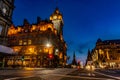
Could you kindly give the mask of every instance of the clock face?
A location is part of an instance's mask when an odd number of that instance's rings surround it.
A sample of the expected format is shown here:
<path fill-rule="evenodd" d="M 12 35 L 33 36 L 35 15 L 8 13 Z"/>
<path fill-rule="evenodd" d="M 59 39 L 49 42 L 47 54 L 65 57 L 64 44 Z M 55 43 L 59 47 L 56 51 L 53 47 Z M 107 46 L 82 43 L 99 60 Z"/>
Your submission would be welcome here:
<path fill-rule="evenodd" d="M 57 16 L 55 15 L 54 14 L 53 19 L 57 19 Z"/>

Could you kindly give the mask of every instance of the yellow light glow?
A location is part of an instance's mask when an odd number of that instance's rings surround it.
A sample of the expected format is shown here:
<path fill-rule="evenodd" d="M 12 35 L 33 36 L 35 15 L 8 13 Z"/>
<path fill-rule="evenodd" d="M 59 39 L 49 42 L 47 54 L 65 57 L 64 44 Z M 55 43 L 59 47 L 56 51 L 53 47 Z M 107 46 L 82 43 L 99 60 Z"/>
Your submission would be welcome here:
<path fill-rule="evenodd" d="M 34 52 L 34 48 L 29 48 L 29 52 L 32 53 Z"/>
<path fill-rule="evenodd" d="M 54 31 L 57 36 L 57 30 L 55 28 L 55 31 Z"/>
<path fill-rule="evenodd" d="M 62 16 L 60 15 L 59 14 L 58 19 L 62 19 Z"/>
<path fill-rule="evenodd" d="M 51 44 L 49 43 L 46 44 L 47 47 L 51 47 Z"/>
<path fill-rule="evenodd" d="M 47 23 L 43 22 L 37 25 L 32 25 L 32 27 L 30 29 L 31 32 L 35 30 L 39 31 L 37 30 L 44 31 L 48 30 L 49 27 L 52 31 L 54 31 L 54 27 L 52 26 L 55 26 L 51 23 Z M 19 27 L 19 26 L 15 28 L 16 27 L 12 26 L 8 29 L 8 33 L 6 34 L 11 35 L 13 35 L 19 33 L 17 32 L 21 32 L 25 30 L 24 29 L 23 27 Z"/>
<path fill-rule="evenodd" d="M 34 70 L 34 68 L 31 68 L 25 67 L 24 70 Z"/>
<path fill-rule="evenodd" d="M 19 45 L 22 45 L 22 40 L 19 40 Z"/>
<path fill-rule="evenodd" d="M 21 27 L 18 27 L 17 30 L 19 32 L 21 32 L 22 28 L 21 30 Z"/>
<path fill-rule="evenodd" d="M 54 14 L 53 19 L 57 19 L 57 15 L 55 15 Z"/>
<path fill-rule="evenodd" d="M 44 52 L 47 53 L 48 53 L 49 49 L 48 51 L 48 48 L 44 48 Z"/>
<path fill-rule="evenodd" d="M 50 16 L 50 20 L 53 20 L 52 16 Z"/>
<path fill-rule="evenodd" d="M 15 52 L 19 52 L 21 49 L 21 47 L 19 46 L 15 46 L 17 47 L 13 47 L 13 49 Z"/>
<path fill-rule="evenodd" d="M 36 47 L 34 46 L 30 46 L 28 47 L 27 47 L 26 51 L 25 49 L 25 54 L 37 54 Z"/>
<path fill-rule="evenodd" d="M 95 70 L 95 66 L 91 65 L 87 65 L 85 68 L 90 71 L 94 71 Z"/>
<path fill-rule="evenodd" d="M 49 50 L 49 54 L 52 54 L 53 52 L 53 47 L 50 47 Z"/>
<path fill-rule="evenodd" d="M 33 25 L 32 24 L 31 32 L 35 30 L 37 26 Z"/>
<path fill-rule="evenodd" d="M 59 56 L 60 59 L 63 58 L 63 54 L 61 52 Z"/>
<path fill-rule="evenodd" d="M 28 44 L 31 44 L 33 42 L 30 40 L 28 40 Z"/>

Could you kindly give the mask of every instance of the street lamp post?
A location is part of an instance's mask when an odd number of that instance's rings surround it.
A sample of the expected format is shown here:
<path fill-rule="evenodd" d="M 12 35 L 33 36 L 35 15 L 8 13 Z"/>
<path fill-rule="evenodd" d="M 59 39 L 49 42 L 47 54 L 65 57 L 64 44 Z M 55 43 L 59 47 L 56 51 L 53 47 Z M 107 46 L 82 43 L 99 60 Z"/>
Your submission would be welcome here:
<path fill-rule="evenodd" d="M 46 46 L 48 49 L 48 54 L 49 66 L 50 67 L 52 63 L 51 61 L 51 57 L 52 57 L 49 52 L 49 47 L 50 49 L 51 45 L 49 41 L 46 45 Z"/>
<path fill-rule="evenodd" d="M 21 56 L 22 66 L 23 67 L 24 56 Z"/>
<path fill-rule="evenodd" d="M 4 68 L 5 64 L 5 57 L 3 57 L 2 68 Z"/>

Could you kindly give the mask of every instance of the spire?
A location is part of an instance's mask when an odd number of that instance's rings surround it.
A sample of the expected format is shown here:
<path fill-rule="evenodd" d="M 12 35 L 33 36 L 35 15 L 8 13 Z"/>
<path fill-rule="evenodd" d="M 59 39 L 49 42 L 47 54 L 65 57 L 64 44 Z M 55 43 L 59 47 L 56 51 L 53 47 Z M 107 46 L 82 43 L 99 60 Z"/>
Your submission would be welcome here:
<path fill-rule="evenodd" d="M 73 58 L 75 59 L 76 58 L 75 53 L 74 51 Z"/>
<path fill-rule="evenodd" d="M 58 0 L 56 0 L 56 7 L 58 7 Z"/>
<path fill-rule="evenodd" d="M 50 17 L 50 20 L 61 20 L 62 22 L 62 14 L 60 12 L 58 7 L 56 7 L 54 11 Z"/>
<path fill-rule="evenodd" d="M 57 6 L 56 8 L 53 13 L 52 13 L 50 17 L 50 22 L 51 20 L 53 24 L 55 29 L 57 30 L 57 34 L 58 36 L 62 35 L 63 31 L 63 26 L 64 22 L 63 24 L 63 19 L 62 15 L 59 10 Z"/>
<path fill-rule="evenodd" d="M 77 65 L 76 56 L 75 57 L 75 52 L 74 50 L 73 56 L 72 65 Z"/>
<path fill-rule="evenodd" d="M 29 25 L 29 23 L 27 19 L 24 19 L 23 24 L 25 25 Z"/>
<path fill-rule="evenodd" d="M 102 42 L 102 41 L 99 37 L 97 41 L 98 42 Z"/>
<path fill-rule="evenodd" d="M 37 19 L 37 23 L 40 23 L 41 19 L 38 15 Z"/>
<path fill-rule="evenodd" d="M 91 61 L 92 60 L 92 56 L 90 50 L 88 48 L 88 52 L 87 61 Z"/>

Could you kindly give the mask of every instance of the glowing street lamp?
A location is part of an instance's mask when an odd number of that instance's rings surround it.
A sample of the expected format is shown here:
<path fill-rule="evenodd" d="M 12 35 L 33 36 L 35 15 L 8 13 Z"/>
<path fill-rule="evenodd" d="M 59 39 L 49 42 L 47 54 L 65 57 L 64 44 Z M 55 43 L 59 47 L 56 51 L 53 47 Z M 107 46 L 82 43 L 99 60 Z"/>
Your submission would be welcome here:
<path fill-rule="evenodd" d="M 51 47 L 51 44 L 49 43 L 46 44 L 47 47 Z"/>

